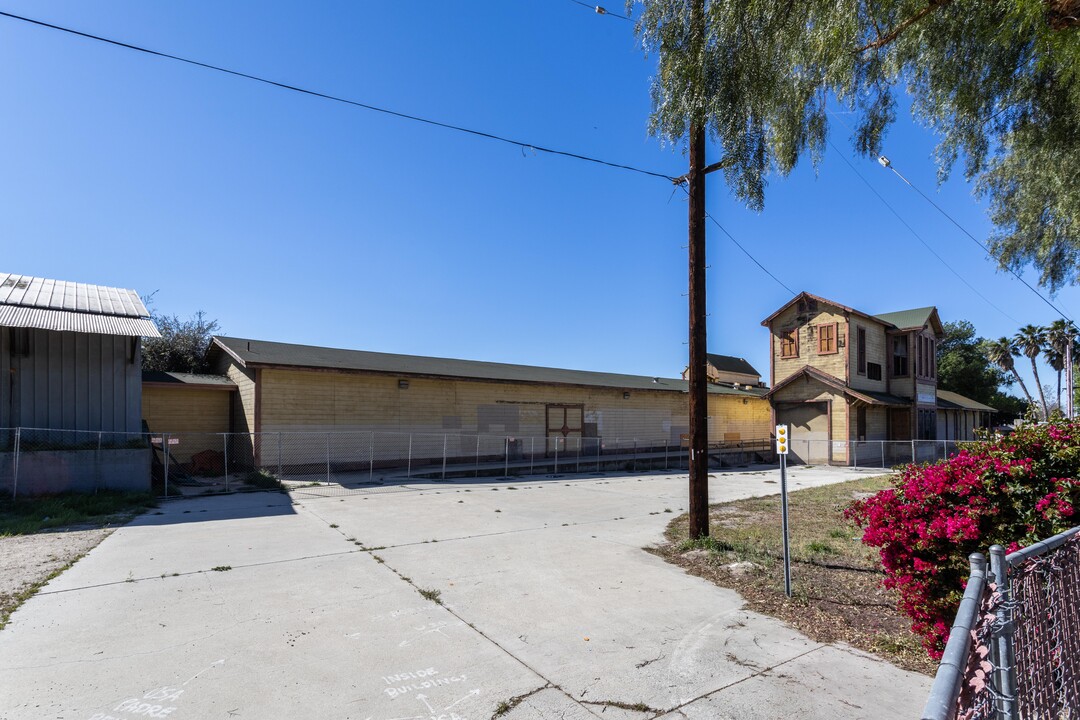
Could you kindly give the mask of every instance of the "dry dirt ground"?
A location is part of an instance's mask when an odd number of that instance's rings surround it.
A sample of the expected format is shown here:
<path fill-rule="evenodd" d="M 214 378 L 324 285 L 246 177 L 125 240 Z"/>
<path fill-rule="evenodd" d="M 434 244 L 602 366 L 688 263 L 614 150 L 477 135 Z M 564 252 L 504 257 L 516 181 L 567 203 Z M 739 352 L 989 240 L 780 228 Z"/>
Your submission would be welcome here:
<path fill-rule="evenodd" d="M 48 580 L 64 570 L 106 538 L 117 526 L 102 527 L 77 526 L 73 528 L 58 528 L 31 534 L 0 537 L 0 629 L 6 622 L 11 612 L 27 597 Z"/>

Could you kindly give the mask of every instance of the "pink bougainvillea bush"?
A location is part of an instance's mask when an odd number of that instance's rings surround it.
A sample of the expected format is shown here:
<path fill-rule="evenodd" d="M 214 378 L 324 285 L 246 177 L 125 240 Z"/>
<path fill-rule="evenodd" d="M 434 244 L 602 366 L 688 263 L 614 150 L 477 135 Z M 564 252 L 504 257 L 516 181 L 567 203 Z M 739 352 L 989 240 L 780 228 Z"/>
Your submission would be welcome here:
<path fill-rule="evenodd" d="M 905 466 L 892 480 L 892 486 L 867 499 L 853 503 L 845 514 L 864 528 L 863 543 L 879 549 L 886 576 L 885 585 L 900 592 L 900 609 L 913 619 L 912 628 L 933 658 L 940 659 L 969 571 L 968 556 L 999 542 L 1010 552 L 1080 524 L 1080 421 L 1059 420 L 1048 424 L 1025 427 L 1008 436 L 981 443 L 966 443 L 959 454 L 940 463 Z"/>

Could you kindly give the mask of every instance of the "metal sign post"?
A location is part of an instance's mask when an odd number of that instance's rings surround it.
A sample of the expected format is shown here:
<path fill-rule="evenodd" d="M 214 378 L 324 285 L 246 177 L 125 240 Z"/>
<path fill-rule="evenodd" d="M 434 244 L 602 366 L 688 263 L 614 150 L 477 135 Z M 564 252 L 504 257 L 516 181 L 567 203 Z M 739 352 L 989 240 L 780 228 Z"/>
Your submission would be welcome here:
<path fill-rule="evenodd" d="M 789 537 L 789 518 L 787 488 L 786 461 L 789 443 L 788 429 L 786 425 L 776 425 L 776 450 L 779 457 L 781 478 L 780 482 L 781 490 L 783 553 L 785 593 L 789 599 L 792 595 Z"/>

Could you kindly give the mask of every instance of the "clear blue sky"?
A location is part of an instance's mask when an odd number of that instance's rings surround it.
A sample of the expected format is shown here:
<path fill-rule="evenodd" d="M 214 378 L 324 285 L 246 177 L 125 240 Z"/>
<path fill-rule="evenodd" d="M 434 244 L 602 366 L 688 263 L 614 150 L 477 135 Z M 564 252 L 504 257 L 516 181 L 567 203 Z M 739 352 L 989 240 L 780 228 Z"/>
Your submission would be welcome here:
<path fill-rule="evenodd" d="M 4 271 L 154 291 L 157 310 L 186 316 L 204 309 L 229 335 L 360 349 L 667 376 L 679 374 L 686 362 L 686 203 L 662 180 L 540 154 L 321 100 L 0 18 L 0 239 Z M 448 3 L 43 1 L 0 0 L 4 10 L 367 103 L 675 175 L 686 171 L 684 154 L 647 136 L 651 63 L 638 48 L 629 22 L 596 14 L 568 0 Z M 747 211 L 711 176 L 707 208 L 783 282 L 873 313 L 936 304 L 944 320 L 968 319 L 987 338 L 1014 333 L 1019 323 L 1048 324 L 1056 316 L 893 175 L 850 152 L 849 130 L 834 122 L 833 138 L 867 178 L 966 280 L 1013 318 L 988 306 L 917 242 L 831 150 L 816 174 L 807 160 L 790 178 L 772 177 L 763 214 Z M 713 227 L 709 228 L 708 332 L 711 351 L 743 356 L 768 375 L 768 338 L 759 321 L 791 297 Z M 885 145 L 895 165 L 981 239 L 990 225 L 961 176 L 936 189 L 932 137 L 902 112 Z M 1067 288 L 1057 299 L 1070 315 L 1080 307 L 1080 290 Z"/>

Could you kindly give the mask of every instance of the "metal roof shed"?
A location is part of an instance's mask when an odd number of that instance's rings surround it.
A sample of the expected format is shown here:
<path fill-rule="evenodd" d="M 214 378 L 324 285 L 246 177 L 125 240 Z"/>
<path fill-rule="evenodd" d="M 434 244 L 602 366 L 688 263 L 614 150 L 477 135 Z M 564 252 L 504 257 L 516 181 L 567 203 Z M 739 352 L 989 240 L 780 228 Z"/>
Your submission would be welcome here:
<path fill-rule="evenodd" d="M 138 432 L 141 428 L 141 338 L 160 336 L 137 292 L 131 290 L 5 273 L 0 273 L 0 376 L 8 380 L 0 384 L 0 426 L 91 431 Z"/>

